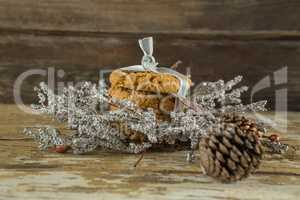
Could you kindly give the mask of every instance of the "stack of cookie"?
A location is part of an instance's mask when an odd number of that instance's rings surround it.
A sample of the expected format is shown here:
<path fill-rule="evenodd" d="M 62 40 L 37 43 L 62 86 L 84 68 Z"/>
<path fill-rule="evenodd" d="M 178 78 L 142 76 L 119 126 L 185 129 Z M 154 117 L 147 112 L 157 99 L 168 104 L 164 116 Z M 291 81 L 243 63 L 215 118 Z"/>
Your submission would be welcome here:
<path fill-rule="evenodd" d="M 148 108 L 152 108 L 156 114 L 158 120 L 168 120 L 170 112 L 174 110 L 175 104 L 175 98 L 172 94 L 177 93 L 180 87 L 180 80 L 176 77 L 172 75 L 168 74 L 148 72 L 123 71 L 119 69 L 112 72 L 110 76 L 110 82 L 111 86 L 109 90 L 109 94 L 113 97 L 122 100 L 130 100 L 136 104 L 143 109 Z M 110 109 L 118 109 L 113 107 Z"/>

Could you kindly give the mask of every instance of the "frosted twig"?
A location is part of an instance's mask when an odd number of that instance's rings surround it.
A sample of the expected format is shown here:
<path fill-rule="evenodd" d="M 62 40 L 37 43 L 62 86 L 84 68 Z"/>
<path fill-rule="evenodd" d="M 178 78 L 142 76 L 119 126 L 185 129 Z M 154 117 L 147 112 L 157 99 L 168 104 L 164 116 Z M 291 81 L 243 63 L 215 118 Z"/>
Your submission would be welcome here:
<path fill-rule="evenodd" d="M 76 86 L 68 86 L 59 94 L 55 94 L 45 83 L 41 83 L 39 87 L 35 88 L 38 94 L 38 104 L 31 107 L 41 113 L 48 114 L 58 121 L 66 123 L 66 126 L 74 131 L 69 135 L 61 135 L 58 129 L 52 127 L 34 128 L 28 128 L 24 130 L 25 134 L 32 137 L 38 142 L 41 149 L 45 150 L 57 145 L 68 145 L 76 155 L 93 151 L 98 148 L 129 153 L 140 153 L 145 151 L 154 145 L 174 144 L 178 141 L 190 143 L 190 151 L 188 159 L 193 160 L 193 152 L 197 148 L 200 138 L 206 135 L 208 129 L 219 122 L 221 114 L 230 112 L 241 113 L 252 111 L 261 111 L 265 110 L 266 101 L 261 101 L 246 105 L 242 105 L 241 94 L 247 90 L 246 85 L 236 89 L 232 89 L 242 80 L 242 76 L 238 76 L 232 80 L 227 82 L 221 80 L 214 82 L 204 82 L 199 84 L 194 91 L 193 97 L 191 101 L 187 99 L 180 99 L 186 108 L 180 111 L 175 111 L 170 114 L 170 121 L 162 122 L 156 119 L 156 115 L 152 109 L 142 109 L 129 100 L 119 100 L 109 96 L 105 84 L 101 81 L 98 87 L 94 84 L 86 82 Z M 139 143 L 130 140 L 122 130 L 118 129 L 116 125 L 124 125 L 131 131 L 138 132 L 144 136 L 144 140 Z M 110 104 L 118 108 L 118 110 L 112 111 L 106 110 Z"/>

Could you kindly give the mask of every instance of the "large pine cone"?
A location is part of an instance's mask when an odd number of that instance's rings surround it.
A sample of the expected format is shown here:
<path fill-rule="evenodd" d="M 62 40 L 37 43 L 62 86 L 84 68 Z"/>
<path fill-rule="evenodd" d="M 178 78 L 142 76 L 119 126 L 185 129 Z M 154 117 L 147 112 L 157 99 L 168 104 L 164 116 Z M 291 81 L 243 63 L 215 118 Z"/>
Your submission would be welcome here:
<path fill-rule="evenodd" d="M 221 123 L 212 128 L 207 135 L 207 137 L 202 138 L 199 145 L 200 149 L 200 161 L 203 172 L 214 178 L 223 182 L 231 182 L 240 180 L 245 178 L 259 167 L 262 157 L 262 152 L 263 152 L 259 137 L 259 131 L 258 131 L 255 123 L 243 117 L 235 115 L 225 115 Z"/>

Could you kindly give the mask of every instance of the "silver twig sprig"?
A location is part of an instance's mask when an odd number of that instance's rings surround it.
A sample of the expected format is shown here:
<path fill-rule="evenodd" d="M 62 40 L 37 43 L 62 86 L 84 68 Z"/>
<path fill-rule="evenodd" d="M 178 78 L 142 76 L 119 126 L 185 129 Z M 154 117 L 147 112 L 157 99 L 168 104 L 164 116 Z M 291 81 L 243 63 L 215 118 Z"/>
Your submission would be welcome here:
<path fill-rule="evenodd" d="M 66 87 L 60 94 L 56 94 L 43 83 L 35 88 L 39 99 L 38 104 L 31 106 L 35 111 L 52 116 L 55 119 L 66 124 L 68 128 L 73 130 L 71 134 L 61 134 L 58 129 L 53 127 L 41 128 L 27 128 L 24 130 L 25 134 L 30 136 L 39 143 L 39 147 L 44 150 L 60 145 L 64 145 L 70 147 L 75 154 L 87 153 L 99 148 L 115 151 L 130 153 L 140 153 L 145 151 L 154 145 L 174 144 L 178 141 L 190 144 L 190 152 L 187 157 L 193 159 L 193 150 L 197 148 L 200 138 L 206 134 L 208 129 L 220 121 L 220 114 L 233 112 L 238 113 L 242 113 L 250 111 L 261 111 L 265 110 L 266 101 L 262 101 L 246 105 L 242 104 L 241 96 L 248 88 L 245 86 L 235 89 L 232 88 L 241 81 L 243 77 L 239 76 L 228 82 L 221 80 L 214 82 L 204 82 L 199 84 L 195 89 L 191 101 L 184 99 L 182 101 L 185 107 L 182 111 L 173 111 L 170 116 L 170 121 L 162 122 L 156 119 L 156 115 L 152 109 L 142 109 L 130 101 L 126 100 L 120 100 L 110 97 L 105 86 L 102 81 L 98 86 L 89 82 L 85 82 L 79 85 Z M 121 129 L 119 129 L 115 124 L 125 124 L 128 129 L 143 134 L 145 139 L 139 142 L 132 141 L 125 137 Z M 119 108 L 118 110 L 112 111 L 107 110 L 109 104 Z"/>

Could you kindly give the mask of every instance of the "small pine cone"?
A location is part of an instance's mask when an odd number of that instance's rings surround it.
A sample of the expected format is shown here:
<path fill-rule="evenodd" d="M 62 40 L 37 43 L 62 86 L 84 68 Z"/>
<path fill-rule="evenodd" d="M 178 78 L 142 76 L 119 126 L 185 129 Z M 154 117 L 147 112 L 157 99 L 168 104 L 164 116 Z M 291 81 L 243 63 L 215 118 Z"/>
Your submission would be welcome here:
<path fill-rule="evenodd" d="M 202 138 L 199 145 L 200 151 L 200 163 L 204 173 L 214 178 L 223 182 L 231 182 L 241 180 L 247 177 L 259 167 L 263 152 L 258 133 L 255 124 L 246 118 L 237 116 L 229 116 L 225 115 L 221 123 L 212 128 L 206 137 Z"/>

